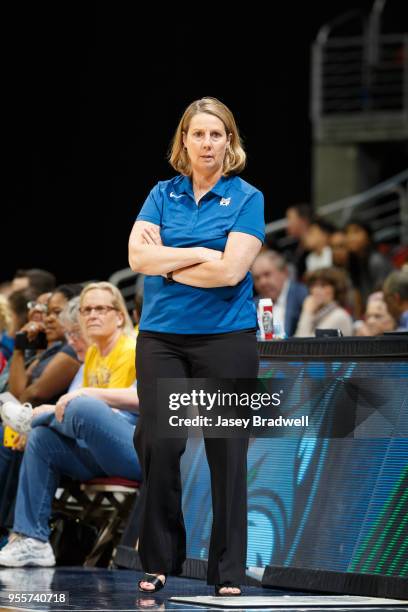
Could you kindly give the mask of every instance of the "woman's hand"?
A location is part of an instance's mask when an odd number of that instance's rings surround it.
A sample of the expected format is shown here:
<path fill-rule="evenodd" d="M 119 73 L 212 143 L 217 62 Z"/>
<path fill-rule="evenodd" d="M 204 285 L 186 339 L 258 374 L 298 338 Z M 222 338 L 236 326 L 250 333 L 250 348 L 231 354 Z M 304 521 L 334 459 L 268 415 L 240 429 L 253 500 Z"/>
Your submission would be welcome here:
<path fill-rule="evenodd" d="M 147 244 L 159 246 L 163 246 L 162 240 L 158 226 L 145 226 L 142 231 L 141 234 L 144 244 Z M 220 260 L 223 256 L 223 252 L 208 248 L 204 247 L 198 247 L 200 250 L 200 256 L 202 263 L 210 261 Z M 164 273 L 163 276 L 167 276 Z"/>
<path fill-rule="evenodd" d="M 156 226 L 150 225 L 152 226 L 147 226 L 143 228 L 141 235 L 144 244 L 149 244 L 153 245 L 162 246 L 162 242 L 159 228 Z"/>
<path fill-rule="evenodd" d="M 29 322 L 23 326 L 20 330 L 20 332 L 25 332 L 27 335 L 29 342 L 34 341 L 37 336 L 39 332 L 43 332 L 45 331 L 45 327 L 43 323 L 38 321 L 31 321 L 33 322 Z"/>
<path fill-rule="evenodd" d="M 210 256 L 203 247 L 168 247 L 163 245 L 160 233 L 161 230 L 160 225 L 145 221 L 136 221 L 132 229 L 129 239 L 129 266 L 136 272 L 151 276 L 165 275 L 172 271 L 181 269 L 209 261 L 210 257 L 214 258 L 214 255 Z"/>
<path fill-rule="evenodd" d="M 55 412 L 55 405 L 53 405 L 43 404 L 33 409 L 32 414 L 32 419 L 44 413 L 51 412 Z"/>
<path fill-rule="evenodd" d="M 312 295 L 308 295 L 305 299 L 303 303 L 303 311 L 308 314 L 311 315 L 315 314 L 319 308 L 320 308 L 321 304 L 316 298 L 316 297 Z"/>
<path fill-rule="evenodd" d="M 61 422 L 63 421 L 65 410 L 69 402 L 76 398 L 84 394 L 83 389 L 79 389 L 66 394 L 62 395 L 55 406 L 55 416 L 58 421 Z"/>
<path fill-rule="evenodd" d="M 221 260 L 223 256 L 223 252 L 212 249 L 211 249 L 204 247 L 197 247 L 200 253 L 201 263 L 204 263 Z M 168 274 L 162 274 L 163 277 L 166 278 Z M 173 271 L 177 273 L 178 270 Z"/>

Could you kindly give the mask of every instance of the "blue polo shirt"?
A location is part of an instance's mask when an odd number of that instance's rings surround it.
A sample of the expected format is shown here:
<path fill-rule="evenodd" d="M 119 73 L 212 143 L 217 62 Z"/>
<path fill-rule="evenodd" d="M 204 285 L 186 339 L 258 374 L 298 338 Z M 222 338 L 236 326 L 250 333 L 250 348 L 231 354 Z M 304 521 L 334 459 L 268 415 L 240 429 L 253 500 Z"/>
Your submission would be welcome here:
<path fill-rule="evenodd" d="M 237 176 L 221 178 L 211 190 L 196 204 L 190 178 L 180 175 L 170 180 L 159 182 L 149 194 L 137 218 L 160 226 L 162 242 L 164 246 L 189 248 L 200 246 L 224 252 L 229 232 L 233 231 L 247 233 L 264 241 L 263 193 Z M 169 285 L 163 276 L 146 276 L 144 282 L 144 300 L 139 330 L 184 334 L 210 334 L 232 332 L 256 327 L 256 311 L 253 299 L 252 277 L 248 272 L 243 280 L 234 287 L 198 288 L 175 282 Z"/>

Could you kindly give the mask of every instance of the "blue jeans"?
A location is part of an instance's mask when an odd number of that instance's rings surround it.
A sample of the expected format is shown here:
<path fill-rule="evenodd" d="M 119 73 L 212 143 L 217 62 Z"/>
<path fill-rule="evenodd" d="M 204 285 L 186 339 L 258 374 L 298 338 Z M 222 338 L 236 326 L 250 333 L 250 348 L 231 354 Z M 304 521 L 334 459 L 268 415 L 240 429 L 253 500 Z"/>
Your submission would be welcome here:
<path fill-rule="evenodd" d="M 96 477 L 119 476 L 133 480 L 141 480 L 141 470 L 133 444 L 133 436 L 135 428 L 127 419 L 115 412 L 102 401 L 83 396 L 72 400 L 66 408 L 63 422 L 59 423 L 53 415 L 42 415 L 34 421 L 25 451 L 20 473 L 14 520 L 13 531 L 47 542 L 50 533 L 49 522 L 52 506 L 52 502 L 62 473 L 76 480 L 85 481 Z M 48 425 L 35 425 L 39 422 L 48 422 Z"/>

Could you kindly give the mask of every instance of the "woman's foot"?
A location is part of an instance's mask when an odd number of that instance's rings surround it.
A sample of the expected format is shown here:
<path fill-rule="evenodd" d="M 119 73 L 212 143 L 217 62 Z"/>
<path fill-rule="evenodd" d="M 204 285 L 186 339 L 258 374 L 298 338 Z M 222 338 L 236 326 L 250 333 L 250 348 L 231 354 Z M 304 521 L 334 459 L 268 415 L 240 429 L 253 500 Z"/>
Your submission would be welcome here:
<path fill-rule="evenodd" d="M 152 574 L 146 573 L 143 578 L 143 579 L 139 581 L 138 585 L 140 591 L 153 593 L 163 588 L 166 582 L 167 576 L 166 574 Z"/>
<path fill-rule="evenodd" d="M 230 583 L 226 582 L 228 583 L 219 584 L 215 585 L 215 594 L 218 596 L 240 596 L 241 594 L 241 589 L 239 585 Z"/>

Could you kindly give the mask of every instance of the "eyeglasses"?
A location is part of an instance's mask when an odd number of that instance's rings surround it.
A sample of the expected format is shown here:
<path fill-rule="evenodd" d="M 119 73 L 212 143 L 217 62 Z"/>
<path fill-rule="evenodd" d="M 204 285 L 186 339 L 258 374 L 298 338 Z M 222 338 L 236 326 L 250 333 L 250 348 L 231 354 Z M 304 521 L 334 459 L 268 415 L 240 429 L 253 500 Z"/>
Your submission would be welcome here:
<path fill-rule="evenodd" d="M 83 307 L 79 308 L 79 311 L 82 316 L 87 317 L 91 315 L 93 310 L 99 316 L 106 316 L 109 311 L 114 310 L 119 310 L 115 307 L 111 306 L 105 306 L 99 305 L 101 306 L 95 306 Z"/>
<path fill-rule="evenodd" d="M 47 304 L 38 303 L 34 301 L 29 301 L 27 304 L 27 309 L 30 310 L 35 310 L 40 311 L 45 313 L 48 311 L 48 307 Z"/>

